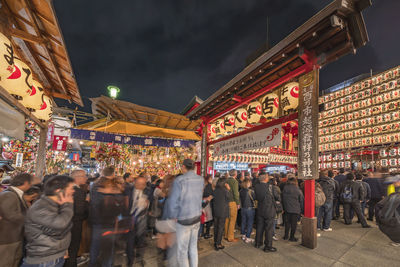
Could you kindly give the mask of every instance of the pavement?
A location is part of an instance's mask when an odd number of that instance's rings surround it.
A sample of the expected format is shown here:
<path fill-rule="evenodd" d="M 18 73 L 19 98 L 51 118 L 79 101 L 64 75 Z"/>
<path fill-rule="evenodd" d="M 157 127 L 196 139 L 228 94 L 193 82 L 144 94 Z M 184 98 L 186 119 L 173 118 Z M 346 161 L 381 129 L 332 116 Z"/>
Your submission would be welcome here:
<path fill-rule="evenodd" d="M 283 233 L 283 227 L 277 231 L 279 241 L 274 241 L 273 245 L 279 250 L 274 253 L 266 253 L 261 249 L 257 249 L 251 244 L 247 244 L 240 240 L 235 243 L 230 243 L 223 241 L 224 250 L 216 251 L 213 248 L 213 239 L 203 240 L 202 238 L 199 242 L 199 267 L 222 267 L 227 266 L 231 267 L 242 266 L 262 267 L 263 266 L 287 266 L 291 267 L 305 266 L 309 267 L 316 266 L 328 266 L 343 267 L 347 266 L 378 267 L 393 267 L 400 266 L 400 247 L 392 247 L 389 239 L 381 233 L 375 224 L 370 222 L 373 228 L 365 229 L 355 222 L 351 225 L 345 225 L 339 221 L 332 221 L 333 232 L 318 232 L 322 234 L 318 239 L 318 245 L 316 249 L 312 250 L 301 246 L 299 242 L 295 243 L 287 241 L 281 240 Z M 154 240 L 151 240 L 145 254 L 146 266 L 157 266 L 156 256 L 158 251 L 155 248 Z M 122 253 L 116 256 L 115 262 L 115 266 L 125 266 L 125 258 Z M 295 237 L 301 238 L 301 226 L 300 226 Z M 239 229 L 236 233 L 239 238 Z"/>

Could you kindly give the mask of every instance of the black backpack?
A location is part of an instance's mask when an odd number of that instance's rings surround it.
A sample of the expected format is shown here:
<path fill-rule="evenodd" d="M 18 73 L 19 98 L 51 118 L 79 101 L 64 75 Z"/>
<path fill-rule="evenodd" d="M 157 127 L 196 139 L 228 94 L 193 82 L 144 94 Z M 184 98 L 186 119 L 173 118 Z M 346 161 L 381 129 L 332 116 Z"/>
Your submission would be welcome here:
<path fill-rule="evenodd" d="M 400 227 L 400 215 L 399 211 L 400 201 L 400 193 L 393 193 L 378 203 L 377 204 L 375 208 L 376 212 L 377 224 L 392 227 Z"/>
<path fill-rule="evenodd" d="M 346 184 L 344 188 L 341 193 L 341 198 L 344 204 L 345 203 L 352 203 L 353 197 L 353 192 L 352 185 L 350 184 Z"/>

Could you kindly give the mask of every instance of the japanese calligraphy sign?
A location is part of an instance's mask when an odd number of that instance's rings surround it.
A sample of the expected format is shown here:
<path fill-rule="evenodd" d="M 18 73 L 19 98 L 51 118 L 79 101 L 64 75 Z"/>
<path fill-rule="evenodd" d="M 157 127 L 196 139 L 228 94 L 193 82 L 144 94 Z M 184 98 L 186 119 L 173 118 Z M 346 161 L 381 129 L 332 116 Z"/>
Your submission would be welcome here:
<path fill-rule="evenodd" d="M 247 117 L 248 123 L 253 124 L 257 123 L 260 121 L 262 113 L 262 107 L 261 103 L 257 101 L 252 101 L 247 107 Z"/>
<path fill-rule="evenodd" d="M 246 126 L 247 124 L 247 119 L 248 117 L 247 110 L 243 108 L 239 108 L 234 112 L 235 118 L 235 127 L 238 128 L 242 128 Z"/>
<path fill-rule="evenodd" d="M 262 103 L 263 115 L 266 119 L 269 119 L 276 118 L 278 114 L 279 106 L 279 98 L 277 94 L 275 93 L 270 93 L 268 94 L 262 98 L 261 103 Z"/>
<path fill-rule="evenodd" d="M 64 136 L 56 136 L 55 134 L 53 141 L 53 147 L 52 145 L 53 150 L 58 151 L 66 151 L 68 141 L 68 137 Z"/>
<path fill-rule="evenodd" d="M 282 129 L 281 125 L 277 125 L 265 129 L 243 135 L 219 142 L 214 145 L 214 156 L 224 155 L 228 155 L 234 153 L 243 152 L 248 150 L 252 150 L 266 147 L 279 146 L 281 142 L 281 133 Z"/>
<path fill-rule="evenodd" d="M 229 133 L 230 133 L 234 131 L 235 123 L 235 116 L 233 114 L 229 114 L 225 116 L 224 121 L 225 131 Z"/>
<path fill-rule="evenodd" d="M 0 79 L 5 79 L 9 77 L 13 71 L 14 67 L 14 53 L 11 42 L 4 34 L 0 33 Z"/>
<path fill-rule="evenodd" d="M 281 88 L 281 100 L 280 104 L 283 110 L 284 115 L 286 115 L 292 112 L 295 112 L 298 106 L 299 94 L 299 83 L 295 82 L 291 82 L 286 84 Z"/>
<path fill-rule="evenodd" d="M 298 173 L 300 179 L 317 179 L 318 177 L 318 122 L 318 85 L 319 74 L 318 70 L 314 70 L 300 77 L 299 82 L 300 82 L 299 111 L 299 142 L 298 165 Z"/>

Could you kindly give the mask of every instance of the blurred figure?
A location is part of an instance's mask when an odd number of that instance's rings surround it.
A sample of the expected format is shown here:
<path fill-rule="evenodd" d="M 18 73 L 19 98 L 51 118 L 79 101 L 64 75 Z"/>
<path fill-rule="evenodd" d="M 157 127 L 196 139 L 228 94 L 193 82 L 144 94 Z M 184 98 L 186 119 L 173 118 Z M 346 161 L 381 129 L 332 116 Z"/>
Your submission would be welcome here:
<path fill-rule="evenodd" d="M 39 197 L 41 193 L 41 192 L 40 188 L 36 186 L 33 186 L 25 192 L 23 196 L 24 199 L 28 207 L 32 207 L 31 206 Z"/>
<path fill-rule="evenodd" d="M 142 177 L 136 178 L 134 187 L 131 196 L 130 201 L 130 211 L 129 213 L 132 218 L 132 222 L 133 224 L 127 236 L 127 247 L 126 251 L 128 259 L 128 267 L 132 267 L 135 262 L 135 257 L 137 262 L 142 266 L 146 265 L 145 264 L 143 257 L 145 246 L 145 239 L 147 227 L 147 214 L 149 205 L 149 201 L 147 196 L 144 192 L 146 185 L 146 178 Z"/>
<path fill-rule="evenodd" d="M 345 224 L 348 225 L 352 224 L 350 210 L 352 207 L 358 218 L 363 228 L 370 228 L 371 226 L 367 224 L 366 220 L 362 213 L 361 208 L 361 202 L 365 197 L 365 192 L 364 188 L 361 183 L 356 183 L 354 180 L 354 174 L 349 172 L 346 176 L 346 181 L 342 183 L 340 193 L 341 191 L 341 200 L 344 206 L 344 216 Z"/>
<path fill-rule="evenodd" d="M 365 214 L 365 209 L 367 204 L 371 198 L 371 189 L 368 183 L 365 182 L 364 179 L 363 175 L 360 173 L 356 173 L 356 182 L 357 182 L 361 183 L 365 191 L 365 195 L 364 198 L 361 203 L 361 209 L 363 216 L 367 216 Z"/>
<path fill-rule="evenodd" d="M 229 215 L 229 186 L 227 183 L 226 178 L 220 178 L 217 182 L 216 187 L 213 193 L 213 205 L 214 227 L 214 247 L 216 251 L 226 248 L 222 244 L 222 238 L 224 231 L 225 220 Z"/>
<path fill-rule="evenodd" d="M 204 179 L 205 185 L 203 193 L 203 199 L 202 204 L 205 221 L 200 225 L 199 236 L 203 236 L 205 240 L 211 238 L 210 231 L 213 222 L 212 203 L 212 199 L 213 191 L 212 184 L 213 180 L 211 175 L 207 175 Z M 204 227 L 205 229 L 205 234 L 204 231 Z"/>
<path fill-rule="evenodd" d="M 298 219 L 299 219 L 304 208 L 304 198 L 303 194 L 299 188 L 296 178 L 290 177 L 286 183 L 282 193 L 282 201 L 284 212 L 284 216 L 286 217 L 285 222 L 285 234 L 283 239 L 286 240 L 288 239 L 293 242 L 297 242 L 299 240 L 295 236 L 297 225 Z M 290 237 L 288 236 L 290 231 Z"/>
<path fill-rule="evenodd" d="M 256 184 L 260 183 L 259 182 L 258 176 L 258 172 L 253 172 L 252 175 L 252 187 L 254 188 Z"/>
<path fill-rule="evenodd" d="M 128 184 L 132 185 L 134 181 L 134 178 L 131 173 L 125 173 L 123 176 L 124 181 Z"/>
<path fill-rule="evenodd" d="M 72 177 L 59 175 L 48 179 L 44 187 L 44 193 L 39 200 L 34 203 L 27 213 L 27 217 L 25 222 L 26 256 L 21 267 L 33 267 L 46 266 L 63 267 L 65 258 L 68 254 L 68 248 L 70 241 L 70 231 L 72 227 L 73 205 L 73 200 L 74 186 Z"/>
<path fill-rule="evenodd" d="M 263 235 L 265 232 L 264 248 L 264 252 L 275 252 L 278 250 L 272 246 L 273 239 L 274 223 L 275 218 L 277 213 L 276 206 L 278 201 L 280 205 L 280 197 L 274 186 L 268 183 L 269 181 L 269 175 L 264 172 L 260 172 L 259 177 L 260 183 L 255 186 L 256 201 L 258 201 L 257 214 L 257 221 L 256 238 L 255 245 L 258 249 L 263 242 Z"/>
<path fill-rule="evenodd" d="M 251 237 L 255 215 L 255 201 L 256 197 L 254 192 L 251 187 L 251 180 L 247 178 L 242 184 L 242 188 L 239 194 L 240 194 L 242 222 L 241 228 L 242 240 L 248 243 L 255 242 Z"/>
<path fill-rule="evenodd" d="M 229 194 L 230 198 L 229 207 L 229 217 L 226 219 L 224 232 L 225 230 L 224 236 L 228 241 L 229 242 L 236 242 L 239 240 L 234 237 L 234 232 L 237 218 L 238 210 L 240 207 L 239 191 L 239 187 L 237 179 L 237 171 L 233 169 L 232 168 L 229 172 L 229 177 L 227 180 L 227 184 L 228 184 L 230 188 L 230 192 Z"/>
<path fill-rule="evenodd" d="M 333 221 L 338 219 L 338 217 L 336 217 L 336 207 L 338 204 L 340 192 L 340 185 L 338 181 L 334 179 L 335 175 L 334 171 L 333 170 L 329 170 L 328 173 L 328 177 L 334 182 L 335 186 L 335 190 L 333 196 L 332 216 Z"/>
<path fill-rule="evenodd" d="M 336 190 L 335 184 L 334 180 L 327 176 L 327 171 L 322 171 L 321 170 L 319 179 L 317 181 L 321 186 L 326 198 L 325 203 L 319 208 L 317 224 L 317 228 L 324 231 L 332 231 L 332 228 L 330 227 L 332 216 L 333 200 Z"/>
<path fill-rule="evenodd" d="M 23 254 L 24 226 L 25 217 L 28 206 L 24 198 L 23 197 L 24 193 L 30 189 L 33 178 L 30 174 L 24 173 L 16 175 L 11 181 L 10 186 L 4 191 L 0 193 L 0 255 L 2 255 L 0 262 L 0 267 L 16 267 L 20 265 Z"/>
<path fill-rule="evenodd" d="M 339 188 L 341 188 L 341 184 L 346 181 L 345 169 L 344 168 L 340 168 L 339 170 L 339 174 L 338 175 L 334 177 L 334 180 L 338 182 L 339 186 Z M 341 201 L 340 197 L 339 197 L 335 207 L 334 208 L 335 212 L 335 216 L 332 216 L 339 219 L 340 217 L 340 205 L 343 204 Z M 339 193 L 340 195 L 340 192 Z"/>
<path fill-rule="evenodd" d="M 372 173 L 368 173 L 368 176 L 364 181 L 369 184 L 371 191 L 371 198 L 368 203 L 368 219 L 369 221 L 373 221 L 375 214 L 375 205 L 384 198 L 385 194 L 384 190 L 382 174 L 380 173 L 374 173 L 372 176 Z"/>
<path fill-rule="evenodd" d="M 68 251 L 70 256 L 67 258 L 64 266 L 69 267 L 77 267 L 77 261 L 78 253 L 80 246 L 82 235 L 82 226 L 83 222 L 88 216 L 89 204 L 86 200 L 87 194 L 87 190 L 80 188 L 86 185 L 87 179 L 86 173 L 83 169 L 78 169 L 71 172 L 71 177 L 74 181 L 74 196 L 73 194 L 74 203 L 73 207 L 74 213 L 72 220 L 73 224 L 71 231 L 71 240 L 70 245 Z"/>
<path fill-rule="evenodd" d="M 107 167 L 102 170 L 102 175 L 92 186 L 90 193 L 89 218 L 92 225 L 92 231 L 90 253 L 90 259 L 89 266 L 91 267 L 104 266 L 111 267 L 113 263 L 114 250 L 115 246 L 115 239 L 117 234 L 125 233 L 128 229 L 129 225 L 124 225 L 122 219 L 125 219 L 128 214 L 128 198 L 124 193 L 124 182 L 116 178 L 114 174 L 114 167 Z"/>
<path fill-rule="evenodd" d="M 193 160 L 189 159 L 184 159 L 182 169 L 183 175 L 178 176 L 173 182 L 172 191 L 168 200 L 168 219 L 176 219 L 177 254 L 178 266 L 187 267 L 189 266 L 194 267 L 198 267 L 198 253 L 197 249 L 198 233 L 200 225 L 200 221 L 202 206 L 201 206 L 204 183 L 204 179 L 196 174 L 194 171 L 195 165 Z"/>

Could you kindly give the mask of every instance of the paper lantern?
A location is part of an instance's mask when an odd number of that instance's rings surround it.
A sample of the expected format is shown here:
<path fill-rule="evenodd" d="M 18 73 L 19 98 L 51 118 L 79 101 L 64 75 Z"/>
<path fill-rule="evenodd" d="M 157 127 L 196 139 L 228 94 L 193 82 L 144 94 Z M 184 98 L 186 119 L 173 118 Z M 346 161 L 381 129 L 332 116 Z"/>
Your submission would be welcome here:
<path fill-rule="evenodd" d="M 246 109 L 242 108 L 240 108 L 236 110 L 234 114 L 235 114 L 235 127 L 238 128 L 244 128 L 247 124 L 247 113 Z"/>
<path fill-rule="evenodd" d="M 217 136 L 219 135 L 223 135 L 225 132 L 224 119 L 220 119 L 216 121 L 216 132 Z"/>
<path fill-rule="evenodd" d="M 235 123 L 235 116 L 233 114 L 229 114 L 227 115 L 226 115 L 224 119 L 225 131 L 230 133 L 234 131 Z"/>
<path fill-rule="evenodd" d="M 52 114 L 52 103 L 51 99 L 47 96 L 43 94 L 42 97 L 43 102 L 42 103 L 39 109 L 38 109 L 32 114 L 35 116 L 40 120 L 45 121 L 47 121 L 51 118 Z"/>
<path fill-rule="evenodd" d="M 262 113 L 262 106 L 260 102 L 258 101 L 252 101 L 247 107 L 247 119 L 248 123 L 253 124 L 257 123 L 260 121 Z"/>
<path fill-rule="evenodd" d="M 216 136 L 216 125 L 214 124 L 209 124 L 208 127 L 208 134 L 209 138 L 214 139 Z"/>
<path fill-rule="evenodd" d="M 278 95 L 274 93 L 270 93 L 263 97 L 261 100 L 263 112 L 263 116 L 267 119 L 271 119 L 277 117 L 279 108 L 279 99 Z"/>
<path fill-rule="evenodd" d="M 27 96 L 23 98 L 20 102 L 29 110 L 33 112 L 38 109 L 40 109 L 42 103 L 43 87 L 40 83 L 35 80 L 33 80 L 33 84 L 29 91 Z"/>
<path fill-rule="evenodd" d="M 12 74 L 14 67 L 14 53 L 11 42 L 5 35 L 0 32 L 0 81 L 7 78 Z"/>
<path fill-rule="evenodd" d="M 281 103 L 280 103 L 284 112 L 284 114 L 287 114 L 291 112 L 296 110 L 298 106 L 299 90 L 299 83 L 295 82 L 292 82 L 285 84 L 281 90 Z"/>
<path fill-rule="evenodd" d="M 15 57 L 14 62 L 14 68 L 12 74 L 5 78 L 0 80 L 0 85 L 5 89 L 18 100 L 23 100 L 24 97 L 28 96 L 32 86 L 33 82 L 32 73 L 30 68 L 23 62 Z"/>

